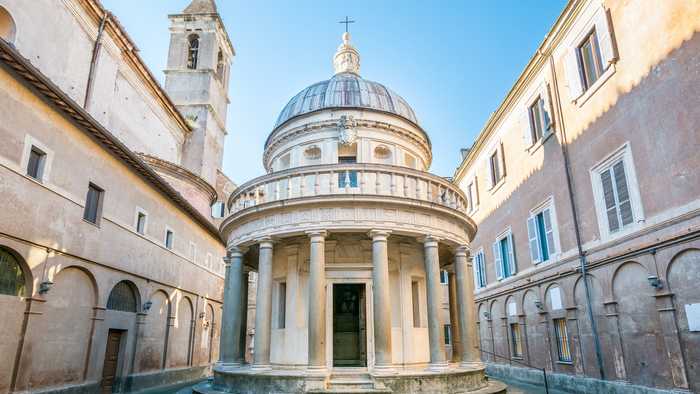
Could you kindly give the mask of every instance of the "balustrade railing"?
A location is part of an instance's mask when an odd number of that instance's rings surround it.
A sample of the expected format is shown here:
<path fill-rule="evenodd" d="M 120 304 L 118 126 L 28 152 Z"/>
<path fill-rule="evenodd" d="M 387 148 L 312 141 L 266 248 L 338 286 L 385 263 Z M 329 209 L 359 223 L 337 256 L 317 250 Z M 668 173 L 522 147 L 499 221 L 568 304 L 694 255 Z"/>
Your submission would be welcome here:
<path fill-rule="evenodd" d="M 271 202 L 295 198 L 334 195 L 393 196 L 429 202 L 464 211 L 467 205 L 466 198 L 459 188 L 444 178 L 425 172 L 403 167 L 375 164 L 332 164 L 328 165 L 304 166 L 268 174 L 252 180 L 240 186 L 229 198 L 229 212 L 233 213 L 249 207 Z"/>

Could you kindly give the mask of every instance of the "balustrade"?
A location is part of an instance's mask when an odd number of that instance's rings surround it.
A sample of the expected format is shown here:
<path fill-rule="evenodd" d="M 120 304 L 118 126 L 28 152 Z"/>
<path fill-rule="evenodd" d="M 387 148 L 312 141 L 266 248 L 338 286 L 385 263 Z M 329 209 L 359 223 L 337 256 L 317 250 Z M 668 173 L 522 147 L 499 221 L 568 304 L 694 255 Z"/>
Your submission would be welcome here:
<path fill-rule="evenodd" d="M 228 203 L 230 213 L 261 204 L 288 199 L 329 195 L 391 196 L 430 202 L 465 212 L 467 204 L 465 196 L 457 186 L 445 179 L 425 172 L 403 167 L 375 164 L 332 164 L 328 165 L 307 166 L 295 168 L 268 174 L 252 180 L 240 186 L 231 196 Z"/>

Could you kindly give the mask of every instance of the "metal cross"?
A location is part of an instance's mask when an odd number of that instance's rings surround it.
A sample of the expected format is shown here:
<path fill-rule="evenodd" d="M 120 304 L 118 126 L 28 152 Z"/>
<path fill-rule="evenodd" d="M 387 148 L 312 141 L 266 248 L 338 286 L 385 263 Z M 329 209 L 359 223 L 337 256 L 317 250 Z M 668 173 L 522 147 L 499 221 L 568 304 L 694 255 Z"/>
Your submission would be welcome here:
<path fill-rule="evenodd" d="M 349 20 L 348 16 L 346 16 L 344 21 L 341 21 L 337 23 L 345 24 L 345 32 L 348 32 L 348 28 L 349 24 L 354 23 L 356 22 L 353 20 Z"/>

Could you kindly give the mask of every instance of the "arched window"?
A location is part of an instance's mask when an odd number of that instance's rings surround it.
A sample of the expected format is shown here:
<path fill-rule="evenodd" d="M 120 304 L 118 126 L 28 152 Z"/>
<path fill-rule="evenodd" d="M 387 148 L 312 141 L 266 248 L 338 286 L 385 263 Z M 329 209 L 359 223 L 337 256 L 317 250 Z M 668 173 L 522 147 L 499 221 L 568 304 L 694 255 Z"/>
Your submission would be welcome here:
<path fill-rule="evenodd" d="M 6 250 L 0 248 L 0 294 L 23 297 L 25 294 L 25 287 L 26 283 L 24 274 L 16 258 Z"/>
<path fill-rule="evenodd" d="M 13 19 L 9 13 L 6 9 L 0 6 L 0 38 L 10 43 L 14 43 L 16 32 L 16 27 Z"/>
<path fill-rule="evenodd" d="M 121 281 L 114 286 L 109 296 L 107 304 L 107 309 L 128 312 L 137 312 L 137 305 L 138 301 L 134 286 L 134 285 L 127 281 Z"/>
<path fill-rule="evenodd" d="M 188 47 L 188 56 L 187 69 L 197 69 L 198 56 L 199 46 L 199 37 L 194 34 L 188 37 L 189 44 Z"/>

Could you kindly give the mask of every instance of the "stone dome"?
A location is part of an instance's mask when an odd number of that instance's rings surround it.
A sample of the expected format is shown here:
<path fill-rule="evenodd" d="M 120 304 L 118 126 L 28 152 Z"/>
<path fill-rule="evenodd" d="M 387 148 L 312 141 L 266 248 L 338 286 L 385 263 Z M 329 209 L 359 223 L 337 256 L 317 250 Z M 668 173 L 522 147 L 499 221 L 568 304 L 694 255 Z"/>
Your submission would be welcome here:
<path fill-rule="evenodd" d="M 334 75 L 331 79 L 319 82 L 304 89 L 292 98 L 281 112 L 274 127 L 276 127 L 294 117 L 322 109 L 339 108 L 365 108 L 394 114 L 403 117 L 416 124 L 418 123 L 415 113 L 408 103 L 400 96 L 382 84 L 364 79 L 358 75 L 348 72 Z"/>

